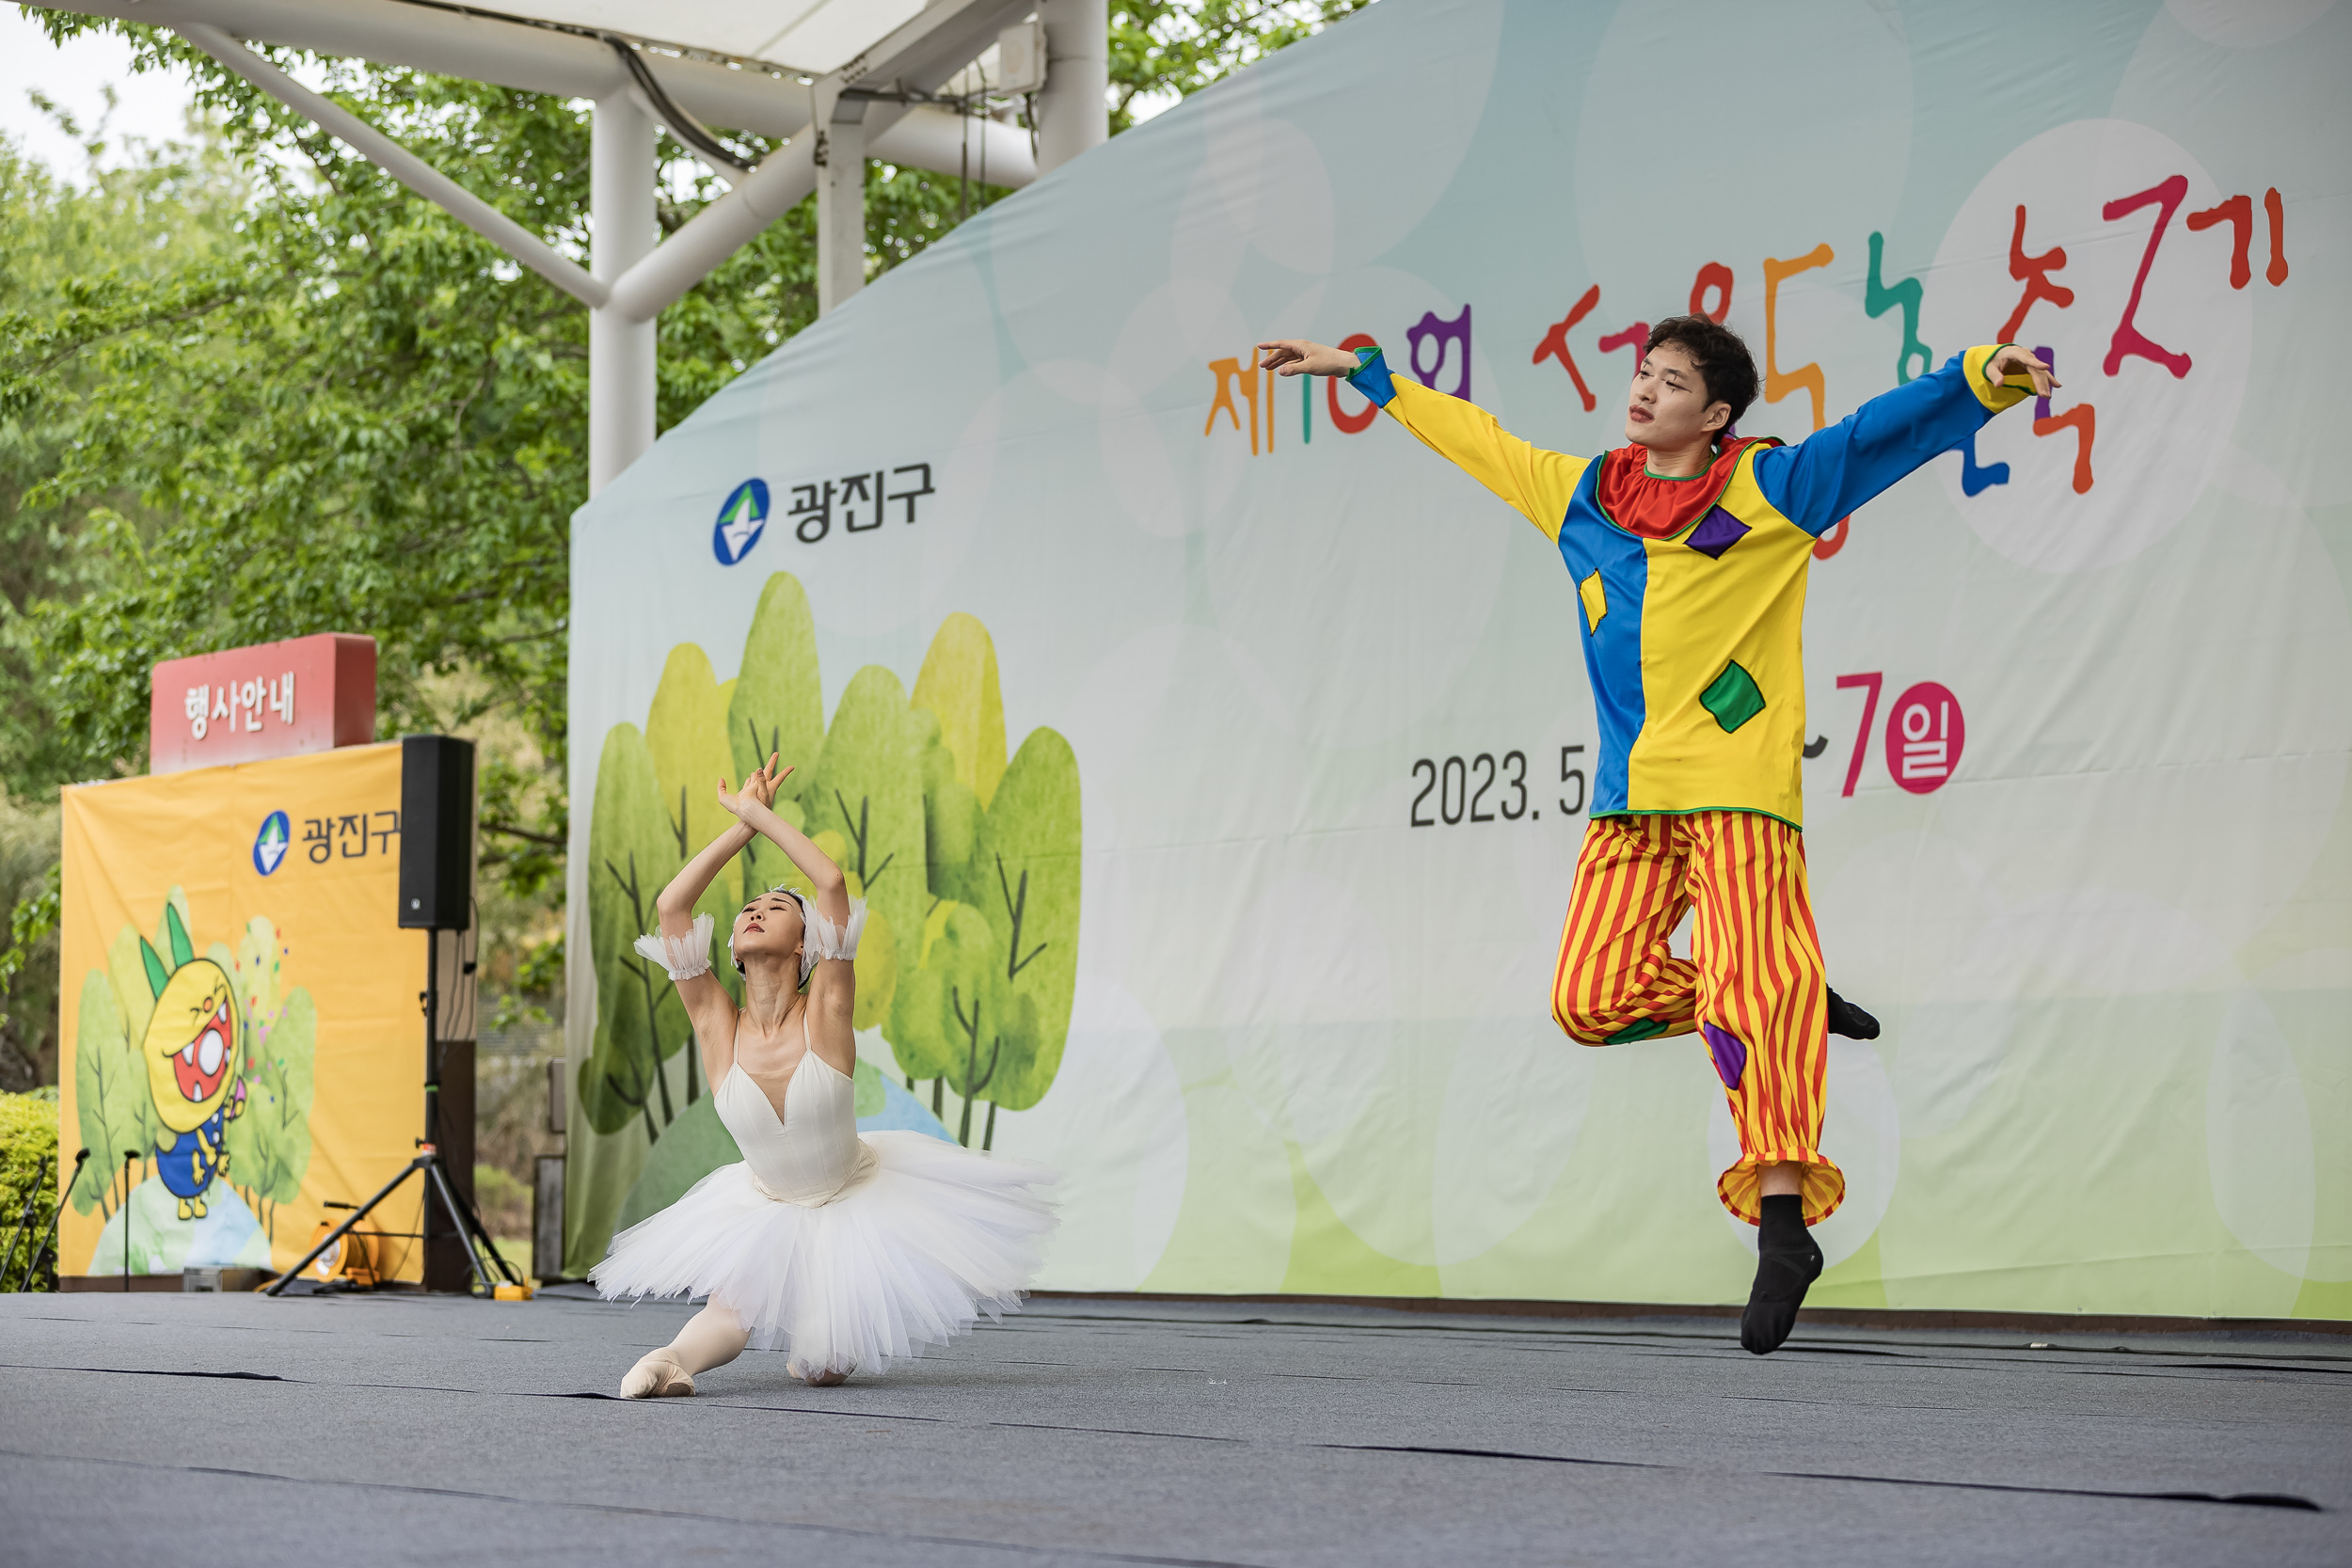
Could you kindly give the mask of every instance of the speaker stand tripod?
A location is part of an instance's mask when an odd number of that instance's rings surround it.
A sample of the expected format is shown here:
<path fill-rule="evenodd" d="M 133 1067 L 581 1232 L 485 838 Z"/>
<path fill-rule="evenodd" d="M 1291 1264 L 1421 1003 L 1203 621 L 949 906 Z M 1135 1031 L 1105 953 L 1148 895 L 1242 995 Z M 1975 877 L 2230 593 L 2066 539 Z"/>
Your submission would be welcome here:
<path fill-rule="evenodd" d="M 310 1264 L 338 1243 L 414 1175 L 422 1175 L 424 1185 L 419 1232 L 376 1232 L 415 1238 L 428 1243 L 434 1238 L 430 1219 L 437 1201 L 467 1251 L 469 1262 L 484 1295 L 491 1295 L 501 1282 L 523 1288 L 523 1276 L 500 1253 L 469 1200 L 453 1184 L 437 1148 L 439 1111 L 440 1064 L 437 971 L 438 931 L 427 931 L 427 987 L 421 997 L 425 1012 L 427 1061 L 425 1137 L 418 1140 L 419 1152 L 406 1166 L 322 1239 L 303 1259 L 263 1289 L 266 1295 L 278 1296 Z M 503 1280 L 494 1278 L 489 1264 L 494 1262 Z"/>

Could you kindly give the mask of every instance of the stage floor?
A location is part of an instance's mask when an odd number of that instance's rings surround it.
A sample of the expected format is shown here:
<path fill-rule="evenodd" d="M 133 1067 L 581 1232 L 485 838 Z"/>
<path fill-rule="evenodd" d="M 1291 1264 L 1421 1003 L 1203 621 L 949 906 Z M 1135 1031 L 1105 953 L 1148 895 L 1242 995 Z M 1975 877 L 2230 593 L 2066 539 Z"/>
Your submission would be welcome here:
<path fill-rule="evenodd" d="M 691 1561 L 993 1568 L 1123 1563 L 1271 1565 L 1773 1563 L 2343 1564 L 2352 1499 L 2352 1339 L 2318 1337 L 2059 1336 L 2039 1350 L 2024 1335 L 1808 1329 L 1769 1360 L 1740 1354 L 1726 1323 L 1406 1316 L 1368 1309 L 1056 1300 L 883 1377 L 812 1391 L 762 1354 L 705 1375 L 698 1398 L 638 1403 L 606 1398 L 639 1354 L 669 1338 L 686 1309 L 544 1295 L 528 1305 L 435 1297 L 0 1296 L 0 1562 L 27 1564 Z M 2325 1511 L 2163 1497 L 2296 1498 Z"/>

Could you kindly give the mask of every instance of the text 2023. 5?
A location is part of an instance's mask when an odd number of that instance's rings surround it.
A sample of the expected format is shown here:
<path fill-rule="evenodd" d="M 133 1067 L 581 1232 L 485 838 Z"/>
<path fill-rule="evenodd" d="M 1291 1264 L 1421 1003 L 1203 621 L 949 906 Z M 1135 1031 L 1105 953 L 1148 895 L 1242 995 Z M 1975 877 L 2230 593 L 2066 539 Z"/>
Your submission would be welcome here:
<path fill-rule="evenodd" d="M 1409 825 L 1415 828 L 1540 819 L 1542 807 L 1531 803 L 1527 753 L 1514 749 L 1498 758 L 1492 753 L 1416 759 L 1411 775 L 1422 783 L 1409 808 Z M 1565 817 L 1582 813 L 1587 798 L 1582 744 L 1561 746 L 1559 782 L 1565 792 L 1557 800 L 1557 810 Z"/>

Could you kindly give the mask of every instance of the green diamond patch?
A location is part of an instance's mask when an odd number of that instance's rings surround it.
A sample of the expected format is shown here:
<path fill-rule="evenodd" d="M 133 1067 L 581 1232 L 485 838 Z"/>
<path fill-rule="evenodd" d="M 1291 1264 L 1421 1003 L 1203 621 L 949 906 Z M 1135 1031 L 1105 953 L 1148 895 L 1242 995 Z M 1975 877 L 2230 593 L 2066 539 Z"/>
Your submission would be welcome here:
<path fill-rule="evenodd" d="M 1736 661 L 1732 661 L 1700 695 L 1700 701 L 1725 733 L 1734 733 L 1765 708 L 1765 701 L 1753 676 Z"/>

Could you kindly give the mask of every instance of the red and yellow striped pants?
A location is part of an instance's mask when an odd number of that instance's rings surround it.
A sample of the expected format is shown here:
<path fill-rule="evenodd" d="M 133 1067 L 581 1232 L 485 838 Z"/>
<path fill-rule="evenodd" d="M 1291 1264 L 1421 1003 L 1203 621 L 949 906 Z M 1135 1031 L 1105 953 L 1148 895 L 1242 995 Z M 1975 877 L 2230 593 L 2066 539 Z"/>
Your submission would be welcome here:
<path fill-rule="evenodd" d="M 1845 1176 L 1820 1152 L 1827 1057 L 1825 973 L 1810 908 L 1802 835 L 1783 822 L 1752 812 L 1708 811 L 1686 815 L 1610 816 L 1592 820 L 1582 846 L 1553 984 L 1553 1017 L 1574 1040 L 1595 1046 L 1699 1032 L 1724 1085 L 1742 1157 L 1718 1179 L 1719 1198 L 1736 1217 L 1760 1222 L 1759 1166 L 1790 1161 L 1804 1164 L 1802 1196 L 1805 1224 L 1817 1224 L 1843 1202 Z M 1690 960 L 1673 958 L 1669 940 L 1687 910 L 1695 910 Z"/>

